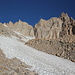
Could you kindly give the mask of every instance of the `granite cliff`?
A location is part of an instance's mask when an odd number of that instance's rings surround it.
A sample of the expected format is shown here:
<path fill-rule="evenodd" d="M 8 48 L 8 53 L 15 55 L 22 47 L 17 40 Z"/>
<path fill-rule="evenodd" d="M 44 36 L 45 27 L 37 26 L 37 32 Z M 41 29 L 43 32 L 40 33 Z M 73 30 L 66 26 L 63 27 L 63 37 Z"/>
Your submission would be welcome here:
<path fill-rule="evenodd" d="M 65 35 L 74 35 L 75 33 L 75 20 L 71 17 L 69 17 L 67 13 L 62 13 L 59 18 L 57 18 L 55 17 L 48 20 L 44 20 L 42 19 L 36 24 L 34 28 L 35 29 L 34 33 L 35 31 L 35 37 L 38 38 L 52 39 L 57 39 L 64 36 Z"/>

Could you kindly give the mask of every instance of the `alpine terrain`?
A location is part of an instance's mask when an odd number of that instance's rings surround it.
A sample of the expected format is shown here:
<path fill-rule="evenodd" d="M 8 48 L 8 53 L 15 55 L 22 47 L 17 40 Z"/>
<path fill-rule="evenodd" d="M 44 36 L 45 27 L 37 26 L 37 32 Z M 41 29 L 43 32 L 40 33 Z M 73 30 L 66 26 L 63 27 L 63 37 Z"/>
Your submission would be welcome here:
<path fill-rule="evenodd" d="M 62 13 L 59 18 L 55 17 L 54 17 L 48 20 L 41 19 L 37 24 L 33 27 L 27 23 L 20 20 L 18 22 L 14 23 L 11 22 L 11 21 L 8 23 L 3 23 L 5 24 L 0 23 L 0 75 L 75 75 L 75 20 L 71 17 L 69 17 L 67 13 Z"/>

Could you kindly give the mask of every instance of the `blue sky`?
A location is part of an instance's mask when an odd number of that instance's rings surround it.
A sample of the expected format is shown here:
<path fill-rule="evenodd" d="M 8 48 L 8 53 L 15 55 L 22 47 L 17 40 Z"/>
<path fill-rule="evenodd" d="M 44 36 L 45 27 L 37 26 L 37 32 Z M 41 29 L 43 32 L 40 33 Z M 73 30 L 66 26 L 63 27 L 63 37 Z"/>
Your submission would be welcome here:
<path fill-rule="evenodd" d="M 20 19 L 23 21 L 28 22 L 26 23 L 30 23 L 29 24 L 34 26 L 41 18 L 48 20 L 49 19 L 52 17 L 59 17 L 62 12 L 68 13 L 71 18 L 72 16 L 75 20 L 75 0 L 0 0 L 0 22 L 4 23 L 4 22 L 8 23 L 10 21 L 15 22 L 19 20 Z"/>

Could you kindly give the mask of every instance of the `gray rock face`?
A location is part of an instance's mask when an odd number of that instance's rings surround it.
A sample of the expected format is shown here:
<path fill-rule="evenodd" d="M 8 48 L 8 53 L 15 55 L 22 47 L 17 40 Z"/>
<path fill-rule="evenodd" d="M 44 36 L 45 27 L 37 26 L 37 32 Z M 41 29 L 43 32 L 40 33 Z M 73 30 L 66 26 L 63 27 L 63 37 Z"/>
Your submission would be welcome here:
<path fill-rule="evenodd" d="M 25 22 L 23 22 L 19 20 L 20 21 L 13 24 L 14 23 L 10 22 L 6 25 L 8 26 L 12 29 L 26 36 L 29 36 L 34 37 L 34 31 L 32 26 Z"/>
<path fill-rule="evenodd" d="M 55 17 L 48 20 L 45 20 L 41 19 L 38 24 L 35 25 L 36 33 L 35 34 L 36 38 L 42 38 L 51 39 L 55 39 L 60 37 L 60 34 L 62 30 L 62 25 L 63 21 L 60 19 Z"/>

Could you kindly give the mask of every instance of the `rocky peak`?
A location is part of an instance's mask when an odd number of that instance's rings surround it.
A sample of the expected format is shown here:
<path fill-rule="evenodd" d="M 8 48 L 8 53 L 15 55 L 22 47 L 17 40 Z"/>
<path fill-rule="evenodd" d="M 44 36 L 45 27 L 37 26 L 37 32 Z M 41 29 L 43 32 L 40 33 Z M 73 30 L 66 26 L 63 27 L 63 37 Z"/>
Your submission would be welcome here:
<path fill-rule="evenodd" d="M 40 22 L 35 25 L 36 33 L 35 34 L 36 38 L 43 38 L 50 39 L 55 38 L 53 39 L 58 38 L 59 38 L 59 35 L 62 30 L 62 23 L 63 23 L 61 19 L 55 17 L 48 20 L 44 20 L 42 19 L 39 21 Z"/>
<path fill-rule="evenodd" d="M 17 23 L 16 21 L 16 23 L 22 24 L 24 22 L 19 19 Z"/>
<path fill-rule="evenodd" d="M 62 31 L 63 29 L 62 33 L 63 37 L 65 35 L 71 35 L 75 34 L 74 31 L 75 33 L 75 22 L 73 18 L 69 17 L 67 13 L 62 13 L 59 18 L 63 21 L 63 26 Z"/>
<path fill-rule="evenodd" d="M 51 39 L 57 39 L 64 36 L 65 35 L 75 35 L 75 20 L 72 18 L 68 16 L 68 14 L 63 12 L 63 14 L 62 12 L 59 18 L 55 17 L 52 18 L 48 20 L 41 19 L 35 26 L 34 29 L 35 29 L 34 33 L 35 32 L 34 36 L 35 34 L 36 38 L 40 38 Z"/>
<path fill-rule="evenodd" d="M 61 12 L 60 19 L 64 22 L 70 21 L 70 19 L 68 15 L 68 14 L 63 12 L 62 14 Z"/>
<path fill-rule="evenodd" d="M 13 24 L 11 21 L 6 25 L 8 26 L 15 31 L 16 31 L 26 36 L 29 36 L 34 37 L 34 31 L 32 26 L 25 22 L 23 22 L 20 20 L 17 22 Z"/>
<path fill-rule="evenodd" d="M 66 17 L 64 16 L 68 17 L 68 14 L 63 12 L 62 12 L 60 16 L 61 17 Z"/>
<path fill-rule="evenodd" d="M 20 22 L 21 22 L 20 18 L 19 21 Z"/>
<path fill-rule="evenodd" d="M 44 26 L 44 25 L 46 22 L 47 21 L 43 19 L 39 19 L 41 20 L 35 25 L 35 29 L 37 27 Z"/>
<path fill-rule="evenodd" d="M 12 21 L 9 21 L 9 23 L 12 23 Z"/>
<path fill-rule="evenodd" d="M 47 20 L 41 19 L 40 19 L 39 23 L 46 21 Z"/>

